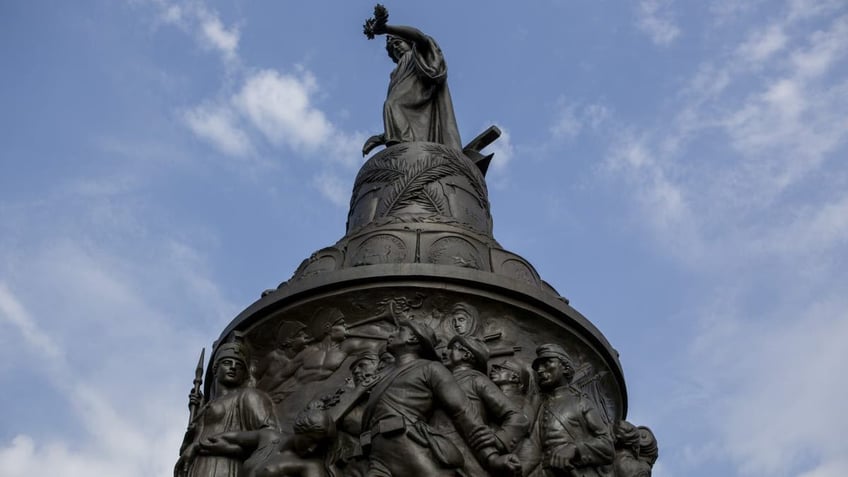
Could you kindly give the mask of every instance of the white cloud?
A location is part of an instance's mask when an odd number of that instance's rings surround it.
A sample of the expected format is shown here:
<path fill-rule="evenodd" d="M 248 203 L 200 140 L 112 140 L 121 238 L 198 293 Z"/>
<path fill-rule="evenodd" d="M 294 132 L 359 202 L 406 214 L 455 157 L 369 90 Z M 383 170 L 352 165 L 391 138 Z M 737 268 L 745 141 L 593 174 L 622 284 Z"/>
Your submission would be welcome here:
<path fill-rule="evenodd" d="M 497 124 L 502 134 L 497 140 L 485 148 L 480 152 L 485 155 L 490 154 L 494 154 L 486 175 L 486 181 L 489 187 L 498 188 L 504 188 L 509 182 L 509 166 L 515 155 L 515 150 L 511 140 L 511 136 L 509 130 L 502 125 Z"/>
<path fill-rule="evenodd" d="M 162 19 L 167 23 L 180 23 L 183 19 L 183 10 L 177 5 L 164 5 L 161 14 Z"/>
<path fill-rule="evenodd" d="M 180 433 L 179 424 L 185 413 L 183 406 L 158 395 L 174 390 L 174 384 L 162 379 L 161 366 L 180 361 L 176 340 L 168 343 L 172 348 L 163 348 L 155 341 L 131 343 L 125 339 L 102 343 L 116 333 L 108 328 L 127 327 L 126 318 L 137 319 L 132 310 L 124 310 L 124 316 L 112 313 L 106 320 L 98 319 L 99 325 L 107 328 L 97 335 L 97 342 L 91 340 L 92 334 L 85 331 L 75 333 L 70 326 L 38 326 L 37 321 L 49 323 L 53 317 L 40 315 L 37 320 L 7 288 L 3 287 L 4 314 L 9 309 L 18 316 L 15 323 L 27 322 L 18 330 L 25 339 L 23 349 L 11 350 L 20 357 L 29 355 L 27 372 L 44 375 L 54 388 L 49 390 L 33 389 L 28 391 L 64 396 L 65 401 L 52 403 L 47 416 L 64 408 L 82 424 L 82 433 L 77 432 L 70 441 L 59 434 L 40 438 L 20 433 L 7 442 L 0 442 L 0 476 L 19 477 L 35 475 L 60 475 L 67 476 L 110 475 L 125 477 L 165 475 L 179 445 Z M 84 294 L 75 295 L 77 302 L 47 300 L 59 320 L 73 319 L 77 326 L 85 327 L 70 310 L 99 296 L 93 289 Z M 138 353 L 140 345 L 160 355 L 160 359 L 148 361 L 149 353 Z M 45 286 L 55 286 L 56 278 L 39 276 Z M 57 347 L 56 341 L 72 344 L 73 352 Z M 158 327 L 154 322 L 130 324 L 129 329 L 144 326 Z M 96 287 L 102 293 L 110 290 Z"/>
<path fill-rule="evenodd" d="M 798 477 L 843 477 L 848 474 L 848 458 L 838 459 L 840 458 L 836 458 L 812 470 L 799 475 Z"/>
<path fill-rule="evenodd" d="M 235 156 L 245 156 L 251 154 L 254 148 L 248 136 L 238 125 L 238 119 L 232 110 L 226 107 L 208 104 L 199 106 L 184 112 L 184 120 L 194 134 L 212 144 L 224 153 Z"/>
<path fill-rule="evenodd" d="M 227 29 L 220 20 L 217 15 L 206 10 L 201 10 L 199 15 L 200 19 L 199 31 L 201 35 L 202 43 L 207 46 L 220 52 L 226 60 L 230 61 L 235 59 L 237 55 L 237 50 L 240 36 L 238 29 L 234 27 Z"/>
<path fill-rule="evenodd" d="M 192 133 L 226 155 L 257 159 L 258 152 L 255 140 L 259 134 L 275 147 L 285 146 L 294 150 L 300 155 L 318 156 L 352 170 L 361 163 L 361 146 L 364 141 L 363 134 L 342 131 L 331 122 L 323 111 L 314 105 L 314 97 L 318 90 L 318 82 L 311 72 L 298 66 L 294 74 L 283 73 L 274 69 L 249 70 L 242 67 L 238 53 L 240 34 L 238 26 L 227 27 L 218 14 L 200 2 L 192 1 L 178 4 L 168 0 L 149 0 L 157 8 L 159 21 L 176 26 L 194 36 L 201 47 L 219 52 L 228 67 L 227 86 L 234 80 L 242 82 L 240 89 L 235 93 L 181 111 L 180 116 Z M 338 195 L 325 191 L 325 196 L 339 204 Z"/>
<path fill-rule="evenodd" d="M 756 62 L 761 62 L 768 59 L 773 55 L 781 50 L 786 46 L 788 39 L 781 24 L 772 24 L 763 31 L 756 32 L 745 42 L 738 48 L 738 53 L 745 61 Z"/>
<path fill-rule="evenodd" d="M 685 312 L 699 316 L 700 330 L 692 337 L 693 361 L 679 371 L 695 381 L 702 395 L 689 411 L 709 429 L 676 458 L 695 469 L 724 459 L 741 475 L 820 475 L 829 477 L 844 474 L 848 448 L 839 434 L 848 422 L 836 410 L 848 397 L 848 384 L 837 377 L 848 357 L 843 337 L 848 336 L 844 259 L 848 250 L 848 202 L 844 185 L 848 179 L 848 112 L 848 83 L 841 74 L 848 45 L 848 16 L 832 8 L 790 1 L 740 40 L 731 35 L 698 67 L 687 87 L 670 104 L 675 112 L 651 125 L 628 125 L 609 149 L 605 171 L 626 184 L 627 201 L 635 197 L 637 224 L 644 224 L 664 256 L 671 255 L 697 273 L 704 295 Z"/>
<path fill-rule="evenodd" d="M 652 41 L 656 44 L 662 46 L 670 45 L 680 34 L 680 29 L 675 23 L 672 15 L 670 11 L 671 4 L 671 0 L 641 0 L 637 7 L 637 25 L 639 29 L 648 34 Z"/>
<path fill-rule="evenodd" d="M 643 212 L 654 217 L 648 223 L 658 227 L 654 230 L 660 236 L 671 230 L 664 226 L 675 210 L 686 210 L 697 225 L 686 228 L 696 232 L 690 256 L 703 256 L 702 246 L 713 243 L 711 255 L 724 256 L 727 249 L 759 254 L 768 250 L 757 237 L 775 237 L 794 217 L 780 217 L 787 209 L 774 208 L 785 204 L 785 194 L 804 183 L 826 163 L 833 163 L 833 154 L 848 142 L 848 99 L 848 82 L 838 82 L 826 74 L 844 54 L 843 44 L 848 43 L 848 34 L 843 35 L 848 17 L 835 17 L 822 31 L 790 37 L 779 33 L 794 27 L 785 16 L 747 36 L 741 44 L 726 50 L 734 52 L 702 64 L 680 97 L 679 112 L 656 130 L 643 133 L 635 147 L 630 139 L 616 141 L 611 151 L 612 161 L 629 165 L 630 169 L 617 169 L 642 193 Z M 817 61 L 817 76 L 795 59 L 802 55 L 826 57 L 826 61 Z M 703 151 L 690 149 L 690 145 L 704 137 L 711 137 L 711 147 Z M 646 158 L 652 158 L 650 175 L 639 165 Z M 739 240 L 739 246 L 728 247 L 720 243 Z M 681 196 L 687 208 L 674 207 Z"/>
<path fill-rule="evenodd" d="M 313 186 L 326 198 L 338 207 L 346 209 L 350 205 L 351 183 L 350 178 L 343 178 L 334 173 L 325 171 L 313 178 Z"/>
<path fill-rule="evenodd" d="M 792 56 L 796 74 L 800 77 L 807 78 L 812 78 L 820 76 L 826 72 L 840 59 L 848 53 L 848 16 L 843 16 L 836 19 L 829 30 L 816 32 L 811 36 L 808 47 L 796 50 Z"/>
<path fill-rule="evenodd" d="M 568 105 L 562 104 L 556 118 L 550 129 L 551 134 L 556 138 L 572 139 L 578 135 L 582 128 L 582 122 L 577 118 L 576 107 L 573 105 Z"/>
<path fill-rule="evenodd" d="M 738 20 L 745 17 L 745 15 L 756 9 L 765 0 L 749 0 L 745 1 L 733 0 L 713 0 L 709 5 L 709 9 L 717 25 L 721 25 Z"/>
<path fill-rule="evenodd" d="M 693 76 L 684 90 L 683 95 L 688 97 L 689 103 L 684 111 L 689 114 L 698 114 L 699 112 L 692 109 L 702 106 L 705 101 L 713 100 L 724 91 L 731 84 L 733 72 L 729 71 L 729 67 L 725 65 L 718 66 L 707 62 L 699 66 L 698 70 Z"/>
<path fill-rule="evenodd" d="M 840 435 L 848 421 L 837 411 L 848 398 L 848 384 L 832 373 L 848 362 L 848 349 L 844 345 L 844 338 L 848 333 L 848 303 L 845 296 L 829 296 L 814 291 L 814 304 L 794 303 L 784 298 L 778 300 L 793 313 L 781 313 L 759 320 L 722 316 L 718 321 L 732 320 L 735 325 L 702 340 L 694 358 L 700 379 L 710 380 L 711 395 L 707 399 L 707 418 L 717 433 L 722 449 L 738 462 L 744 475 L 791 475 L 787 470 L 797 468 L 805 462 L 813 462 L 822 475 L 836 475 L 827 470 L 843 467 L 848 446 Z M 711 318 L 704 321 L 705 326 L 713 326 Z"/>
<path fill-rule="evenodd" d="M 332 136 L 323 146 L 326 150 L 327 156 L 334 162 L 339 164 L 352 171 L 356 171 L 366 159 L 361 156 L 361 149 L 366 139 L 366 135 L 360 132 L 350 133 L 336 129 Z"/>
<path fill-rule="evenodd" d="M 595 131 L 605 122 L 609 119 L 610 115 L 609 108 L 602 104 L 597 103 L 583 104 L 571 103 L 561 97 L 557 102 L 558 109 L 556 113 L 555 118 L 550 128 L 550 132 L 553 138 L 559 140 L 571 140 L 575 138 L 587 129 Z"/>
<path fill-rule="evenodd" d="M 168 0 L 150 0 L 151 4 L 157 9 L 159 20 L 166 24 L 175 26 L 187 32 L 193 36 L 201 48 L 219 53 L 225 62 L 232 63 L 238 60 L 238 46 L 240 39 L 240 32 L 236 26 L 226 27 L 217 12 L 207 7 L 202 1 L 190 1 L 179 3 Z"/>
<path fill-rule="evenodd" d="M 18 331 L 29 345 L 52 360 L 60 359 L 62 353 L 50 337 L 39 329 L 27 312 L 8 288 L 5 283 L 0 282 L 0 319 L 13 325 Z"/>
<path fill-rule="evenodd" d="M 793 220 L 789 221 L 779 228 L 769 227 L 762 231 L 752 240 L 749 248 L 774 256 L 805 259 L 810 263 L 817 263 L 841 247 L 848 245 L 848 194 L 842 197 L 797 208 Z"/>
<path fill-rule="evenodd" d="M 609 119 L 611 113 L 607 106 L 600 104 L 589 104 L 583 108 L 583 115 L 587 125 L 596 130 L 605 122 Z"/>
<path fill-rule="evenodd" d="M 845 95 L 848 91 L 848 83 L 827 86 L 812 84 L 797 78 L 783 77 L 763 86 L 763 90 L 751 95 L 739 108 L 722 119 L 720 124 L 730 140 L 730 144 L 747 160 L 732 174 L 737 176 L 728 183 L 744 186 L 743 182 L 747 182 L 747 194 L 761 202 L 768 203 L 789 187 L 796 184 L 830 158 L 830 154 L 848 139 L 848 122 L 843 115 L 848 104 Z"/>
<path fill-rule="evenodd" d="M 317 90 L 317 84 L 311 73 L 304 70 L 300 76 L 286 75 L 273 70 L 262 70 L 247 77 L 242 89 L 233 99 L 233 103 L 246 118 L 273 143 L 278 144 L 286 143 L 294 148 L 318 148 L 322 143 L 332 141 L 334 129 L 322 111 L 312 105 L 312 94 Z"/>
<path fill-rule="evenodd" d="M 667 251 L 687 261 L 699 258 L 700 243 L 698 226 L 692 211 L 687 192 L 668 172 L 669 167 L 663 163 L 668 159 L 661 157 L 647 146 L 644 139 L 625 133 L 611 150 L 604 165 L 609 172 L 623 175 L 635 192 L 635 200 L 640 210 L 649 220 L 650 227 L 663 241 Z"/>
<path fill-rule="evenodd" d="M 185 399 L 198 350 L 233 316 L 235 309 L 224 297 L 208 272 L 203 255 L 191 244 L 177 238 L 194 235 L 172 224 L 164 232 L 150 230 L 150 223 L 162 219 L 162 212 L 138 203 L 121 187 L 117 201 L 108 188 L 58 187 L 35 203 L 3 204 L 15 214 L 5 214 L 0 231 L 0 327 L 7 339 L 0 348 L 0 360 L 27 364 L 4 370 L 5 375 L 29 383 L 25 395 L 39 395 L 45 421 L 59 415 L 78 424 L 74 426 L 34 426 L 14 414 L 4 417 L 14 434 L 0 442 L 0 476 L 13 477 L 39 475 L 140 477 L 154 475 L 170 475 L 187 418 Z M 186 373 L 162 372 L 185 365 Z"/>
<path fill-rule="evenodd" d="M 299 67 L 299 74 L 286 74 L 270 69 L 257 71 L 246 76 L 240 89 L 230 97 L 222 100 L 208 102 L 182 113 L 185 121 L 194 134 L 228 155 L 247 156 L 256 154 L 256 146 L 251 140 L 252 133 L 260 135 L 275 147 L 288 147 L 304 157 L 317 156 L 351 170 L 359 166 L 362 160 L 360 150 L 365 137 L 360 133 L 349 133 L 339 130 L 327 117 L 324 112 L 313 104 L 318 88 L 316 80 L 309 71 Z"/>
<path fill-rule="evenodd" d="M 501 136 L 494 142 L 482 150 L 482 154 L 495 154 L 490 165 L 492 170 L 502 174 L 508 167 L 514 156 L 515 152 L 511 140 L 511 135 L 508 129 L 501 125 L 497 125 L 501 132 Z"/>
<path fill-rule="evenodd" d="M 806 20 L 812 18 L 826 16 L 839 11 L 845 7 L 844 0 L 790 0 L 787 2 L 789 9 L 788 20 L 793 22 Z"/>

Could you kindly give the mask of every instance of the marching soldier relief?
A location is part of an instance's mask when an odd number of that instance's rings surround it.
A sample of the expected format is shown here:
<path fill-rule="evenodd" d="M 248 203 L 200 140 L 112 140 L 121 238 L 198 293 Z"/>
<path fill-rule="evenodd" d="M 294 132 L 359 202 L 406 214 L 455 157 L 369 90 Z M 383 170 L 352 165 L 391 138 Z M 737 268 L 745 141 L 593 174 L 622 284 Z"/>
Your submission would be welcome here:
<path fill-rule="evenodd" d="M 627 396 L 619 355 L 597 328 L 543 280 L 528 261 L 501 246 L 493 236 L 485 173 L 493 156 L 479 152 L 501 134 L 494 126 L 462 147 L 447 85 L 447 62 L 436 41 L 416 28 L 390 24 L 388 11 L 378 4 L 363 29 L 369 39 L 385 36 L 388 55 L 395 64 L 383 110 L 384 131 L 367 139 L 364 155 L 381 148 L 364 163 L 353 185 L 346 234 L 335 244 L 318 250 L 301 264 L 290 279 L 266 293 L 233 320 L 213 347 L 205 373 L 202 358 L 189 399 L 190 421 L 174 472 L 175 477 L 340 477 L 489 476 L 576 477 L 591 476 L 648 477 L 659 452 L 651 429 L 626 422 Z"/>

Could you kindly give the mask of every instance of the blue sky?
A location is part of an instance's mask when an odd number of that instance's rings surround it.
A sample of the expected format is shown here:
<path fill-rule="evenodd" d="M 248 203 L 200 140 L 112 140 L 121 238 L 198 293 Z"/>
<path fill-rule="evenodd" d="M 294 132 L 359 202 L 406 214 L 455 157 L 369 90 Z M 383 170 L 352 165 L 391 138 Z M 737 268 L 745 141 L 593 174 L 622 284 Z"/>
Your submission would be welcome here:
<path fill-rule="evenodd" d="M 389 2 L 391 22 L 415 25 L 437 39 L 446 55 L 459 128 L 465 142 L 493 123 L 504 129 L 488 179 L 497 240 L 530 260 L 542 275 L 594 323 L 620 352 L 629 389 L 631 421 L 653 427 L 661 443 L 656 477 L 741 476 L 843 477 L 848 471 L 845 365 L 848 361 L 848 54 L 848 5 L 843 0 L 541 1 L 530 2 Z M 360 30 L 373 2 L 95 0 L 71 2 L 0 2 L 0 135 L 0 461 L 0 476 L 170 476 L 187 418 L 186 398 L 197 356 L 241 309 L 290 276 L 302 259 L 341 237 L 362 141 L 382 128 L 380 111 L 392 65 L 380 41 L 367 41 Z"/>

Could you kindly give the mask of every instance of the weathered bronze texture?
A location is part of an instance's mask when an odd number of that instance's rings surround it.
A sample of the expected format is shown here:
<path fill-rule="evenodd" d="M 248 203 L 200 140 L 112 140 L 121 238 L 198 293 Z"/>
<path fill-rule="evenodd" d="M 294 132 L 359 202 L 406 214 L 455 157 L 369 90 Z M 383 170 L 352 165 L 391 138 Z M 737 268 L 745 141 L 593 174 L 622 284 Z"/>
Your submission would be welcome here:
<path fill-rule="evenodd" d="M 644 426 L 635 426 L 627 421 L 618 421 L 614 427 L 615 449 L 615 477 L 649 477 L 653 466 L 658 457 L 657 441 L 651 430 Z"/>
<path fill-rule="evenodd" d="M 494 126 L 462 148 L 447 88 L 445 62 L 435 41 L 414 28 L 388 25 L 388 10 L 378 5 L 364 28 L 368 38 L 389 34 L 388 52 L 396 64 L 384 109 L 385 132 L 368 140 L 362 152 L 386 145 L 363 165 L 354 181 L 345 235 L 334 244 L 320 249 L 302 262 L 290 279 L 267 291 L 228 325 L 214 346 L 202 393 L 198 381 L 190 396 L 191 420 L 175 476 L 543 476 L 649 476 L 658 452 L 652 431 L 626 422 L 627 392 L 618 354 L 600 331 L 539 275 L 528 261 L 494 240 L 485 173 L 494 156 L 480 152 L 501 134 Z"/>
<path fill-rule="evenodd" d="M 247 384 L 250 379 L 246 346 L 239 342 L 229 342 L 217 347 L 211 369 L 215 379 L 210 398 L 200 407 L 203 395 L 194 389 L 190 396 L 190 409 L 197 409 L 189 425 L 175 470 L 175 476 L 201 477 L 210 476 L 237 476 L 250 446 L 243 437 L 248 433 L 264 430 L 275 434 L 278 425 L 270 398 L 265 392 Z"/>
<path fill-rule="evenodd" d="M 383 110 L 384 133 L 369 137 L 362 149 L 363 157 L 379 145 L 391 146 L 399 143 L 425 141 L 439 143 L 455 149 L 461 149 L 461 143 L 447 82 L 447 65 L 438 44 L 433 39 L 414 27 L 387 25 L 388 11 L 379 4 L 375 9 L 375 16 L 365 22 L 365 34 L 371 40 L 377 35 L 386 35 L 386 51 L 396 66 L 391 74 L 386 101 Z"/>
<path fill-rule="evenodd" d="M 613 463 L 614 448 L 609 425 L 602 417 L 595 404 L 579 389 L 572 386 L 575 373 L 573 361 L 563 347 L 557 344 L 543 344 L 536 349 L 537 356 L 532 365 L 536 375 L 542 398 L 529 438 L 523 441 L 519 452 L 525 475 L 533 476 L 558 475 L 572 475 L 576 477 L 611 476 L 609 465 Z"/>

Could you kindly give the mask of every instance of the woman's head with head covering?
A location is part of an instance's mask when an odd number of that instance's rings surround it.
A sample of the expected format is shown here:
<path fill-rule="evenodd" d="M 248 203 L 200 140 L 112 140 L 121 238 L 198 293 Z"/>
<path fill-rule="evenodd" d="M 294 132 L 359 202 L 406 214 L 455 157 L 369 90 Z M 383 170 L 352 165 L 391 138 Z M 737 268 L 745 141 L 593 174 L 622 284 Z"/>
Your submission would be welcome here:
<path fill-rule="evenodd" d="M 465 336 L 477 336 L 482 329 L 482 326 L 478 310 L 473 306 L 464 302 L 458 302 L 452 307 L 448 316 L 450 328 L 456 335 Z"/>

